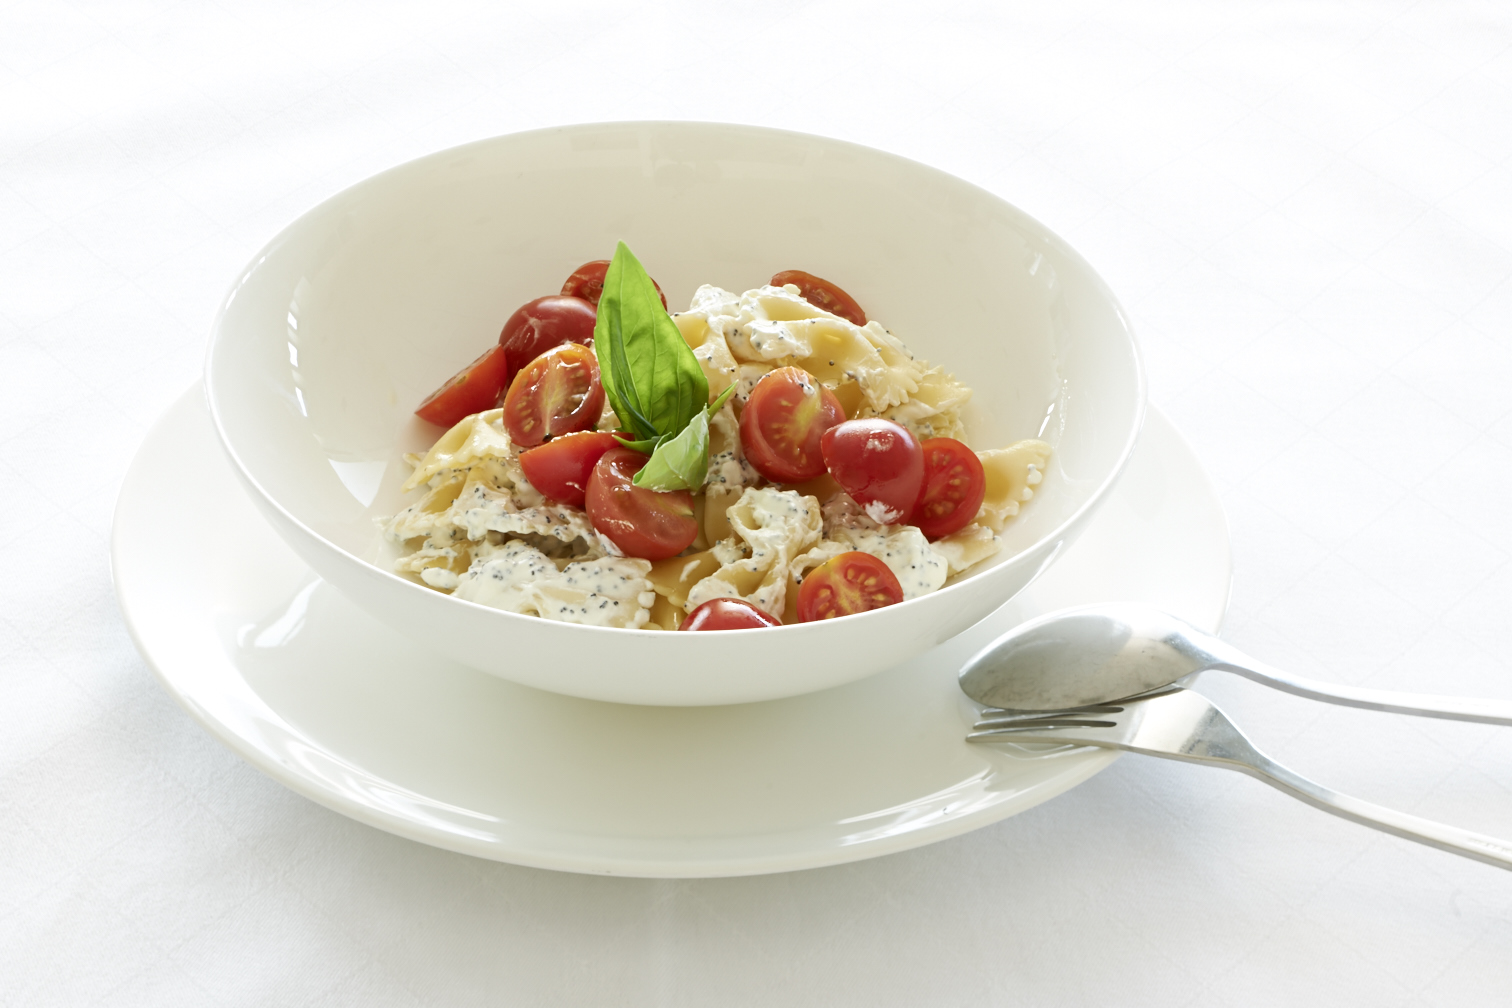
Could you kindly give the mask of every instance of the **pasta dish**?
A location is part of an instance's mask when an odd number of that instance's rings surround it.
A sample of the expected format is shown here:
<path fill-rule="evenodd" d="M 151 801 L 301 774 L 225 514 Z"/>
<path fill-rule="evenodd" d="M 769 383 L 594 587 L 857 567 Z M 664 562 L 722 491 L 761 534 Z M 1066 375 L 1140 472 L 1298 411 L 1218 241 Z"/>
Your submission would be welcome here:
<path fill-rule="evenodd" d="M 861 612 L 933 592 L 999 552 L 999 534 L 1033 496 L 1046 471 L 1051 447 L 1033 438 L 977 452 L 966 446 L 961 411 L 972 391 L 945 369 L 922 360 L 832 283 L 793 270 L 745 293 L 700 286 L 687 309 L 669 316 L 657 301 L 661 293 L 622 244 L 614 259 L 584 265 L 561 294 L 526 304 L 506 326 L 499 344 L 432 396 L 417 413 L 451 426 L 414 465 L 405 489 L 421 493 L 387 523 L 385 534 L 402 552 L 394 567 L 400 574 L 459 599 L 546 619 L 641 630 L 724 629 L 779 625 Z"/>

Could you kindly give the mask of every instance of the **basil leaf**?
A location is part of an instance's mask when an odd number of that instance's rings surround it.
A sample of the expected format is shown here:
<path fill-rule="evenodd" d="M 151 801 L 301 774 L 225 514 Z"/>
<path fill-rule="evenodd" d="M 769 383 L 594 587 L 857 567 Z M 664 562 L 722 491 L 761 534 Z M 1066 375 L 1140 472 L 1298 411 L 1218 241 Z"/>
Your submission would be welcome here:
<path fill-rule="evenodd" d="M 657 491 L 694 490 L 702 486 L 707 478 L 709 431 L 709 413 L 701 410 L 677 435 L 662 442 L 655 450 L 648 461 L 634 476 L 634 485 Z"/>
<path fill-rule="evenodd" d="M 664 439 L 656 445 L 651 458 L 633 479 L 634 485 L 660 491 L 685 489 L 698 490 L 707 480 L 709 433 L 710 420 L 731 396 L 736 388 L 732 385 L 704 410 L 699 412 L 677 436 Z M 642 450 L 641 443 L 625 445 Z"/>
<path fill-rule="evenodd" d="M 625 244 L 620 241 L 607 270 L 597 315 L 594 343 L 605 393 L 622 426 L 643 440 L 678 434 L 708 404 L 708 382 L 692 351 L 663 307 L 654 283 Z"/>

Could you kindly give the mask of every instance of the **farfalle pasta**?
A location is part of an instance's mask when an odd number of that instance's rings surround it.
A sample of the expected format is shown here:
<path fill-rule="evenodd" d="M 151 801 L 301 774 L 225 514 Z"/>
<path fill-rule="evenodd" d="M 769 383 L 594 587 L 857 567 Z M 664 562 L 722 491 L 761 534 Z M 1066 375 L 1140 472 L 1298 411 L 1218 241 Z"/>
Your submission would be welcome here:
<path fill-rule="evenodd" d="M 820 541 L 823 515 L 817 498 L 771 487 L 748 487 L 725 514 L 734 535 L 715 544 L 712 553 L 720 563 L 719 568 L 690 587 L 684 607 L 688 611 L 714 598 L 741 598 L 764 612 L 776 614 L 784 612 L 795 559 Z"/>
<path fill-rule="evenodd" d="M 758 382 L 779 368 L 800 368 L 819 381 L 847 419 L 880 418 L 901 426 L 919 440 L 964 437 L 962 413 L 972 391 L 947 371 L 918 359 L 876 320 L 860 324 L 812 305 L 795 286 L 768 286 L 738 294 L 704 285 L 673 319 L 707 384 L 712 410 L 707 419 L 707 467 L 693 497 L 697 536 L 683 553 L 654 561 L 625 555 L 581 507 L 550 499 L 530 483 L 500 408 L 469 415 L 448 430 L 424 456 L 408 458 L 415 469 L 404 487 L 421 493 L 388 522 L 385 535 L 401 550 L 393 568 L 400 574 L 463 600 L 547 619 L 630 629 L 674 630 L 699 606 L 714 599 L 739 599 L 788 623 L 795 619 L 795 600 L 806 577 L 836 557 L 857 552 L 877 558 L 896 579 L 905 600 L 934 591 L 998 553 L 999 534 L 1033 495 L 1046 474 L 1051 447 L 1035 439 L 977 453 L 986 487 L 974 520 L 932 540 L 916 525 L 879 523 L 829 475 L 786 486 L 767 480 L 743 449 L 741 417 Z M 598 429 L 614 430 L 621 415 L 605 404 Z"/>
<path fill-rule="evenodd" d="M 1051 452 L 1050 446 L 1043 441 L 1028 439 L 1005 448 L 978 452 L 986 480 L 986 490 L 978 521 L 996 532 L 1001 532 L 1004 527 L 1034 495 L 1036 489 L 1042 481 Z"/>

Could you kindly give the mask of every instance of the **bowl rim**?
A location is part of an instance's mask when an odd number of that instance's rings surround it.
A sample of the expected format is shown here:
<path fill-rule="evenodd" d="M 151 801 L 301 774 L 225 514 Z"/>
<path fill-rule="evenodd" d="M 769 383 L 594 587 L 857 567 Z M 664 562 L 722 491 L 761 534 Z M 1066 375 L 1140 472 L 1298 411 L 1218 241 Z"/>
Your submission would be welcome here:
<path fill-rule="evenodd" d="M 504 140 L 584 130 L 610 128 L 706 127 L 820 142 L 940 175 L 1002 206 L 1038 231 L 1040 238 L 1081 267 L 1117 317 L 1128 342 L 1133 370 L 1135 401 L 1133 422 L 1111 470 L 1075 511 L 1029 545 L 990 567 L 914 599 L 849 617 L 850 626 L 894 612 L 895 608 L 947 595 L 999 567 L 1046 548 L 1049 543 L 1062 538 L 1103 501 L 1125 471 L 1140 439 L 1148 407 L 1147 375 L 1140 345 L 1129 315 L 1101 274 L 1068 242 L 1042 222 L 991 190 L 924 162 L 848 140 L 780 128 L 715 120 L 604 120 L 556 125 L 495 135 L 434 151 L 389 167 L 346 186 L 300 213 L 265 242 L 238 272 L 216 310 L 206 348 L 202 377 L 208 409 L 220 444 L 246 486 L 255 491 L 264 506 L 275 508 L 281 518 L 320 546 L 408 589 L 434 596 L 438 593 L 354 554 L 314 530 L 290 512 L 261 484 L 238 454 L 227 431 L 217 402 L 214 361 L 224 338 L 223 321 L 241 287 L 291 233 L 311 219 L 386 177 Z M 561 623 L 577 631 L 678 637 L 668 631 Z M 449 596 L 451 601 L 482 612 L 541 623 L 558 623 Z M 789 635 L 828 621 L 722 631 L 726 636 L 786 630 Z"/>

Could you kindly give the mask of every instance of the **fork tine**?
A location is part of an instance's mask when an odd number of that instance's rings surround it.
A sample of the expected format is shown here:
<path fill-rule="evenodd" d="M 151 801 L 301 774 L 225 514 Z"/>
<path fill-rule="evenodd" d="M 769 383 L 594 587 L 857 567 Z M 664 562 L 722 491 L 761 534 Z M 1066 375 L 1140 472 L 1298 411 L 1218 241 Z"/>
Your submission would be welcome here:
<path fill-rule="evenodd" d="M 1029 720 L 1006 723 L 993 720 L 978 721 L 972 728 L 976 731 L 1011 731 L 1059 727 L 1112 727 L 1118 725 L 1117 721 L 1104 718 L 1083 717 L 1053 716 Z"/>
<path fill-rule="evenodd" d="M 1075 711 L 1119 710 L 1128 702 L 1127 698 L 1115 701 L 1111 701 L 1069 708 L 1057 708 L 1040 710 L 981 707 L 981 715 L 986 716 L 1004 715 L 1011 716 L 1044 716 Z"/>
<path fill-rule="evenodd" d="M 966 736 L 967 742 L 1037 742 L 1107 746 L 1124 735 L 1123 726 L 1113 721 L 1067 720 L 1050 720 L 1042 723 L 991 728 L 973 731 Z"/>
<path fill-rule="evenodd" d="M 971 732 L 965 737 L 967 742 L 1035 742 L 1082 745 L 1106 745 L 1110 743 L 1100 733 L 1117 730 L 1117 725 L 1106 724 L 1102 725 L 1053 725 L 1006 729 L 992 729 Z"/>
<path fill-rule="evenodd" d="M 1014 711 L 986 711 L 967 738 L 968 742 L 1029 741 L 1125 748 L 1132 742 L 1146 711 L 1153 704 L 1157 710 L 1166 710 L 1173 695 L 1190 693 L 1180 687 L 1160 687 L 1136 696 L 1109 703 L 1055 711 L 1032 712 Z"/>
<path fill-rule="evenodd" d="M 1057 719 L 1085 717 L 1093 717 L 1097 715 L 1115 715 L 1123 712 L 1124 707 L 1120 706 L 1101 705 L 1054 711 L 1028 712 L 1006 711 L 991 709 L 982 711 L 976 727 L 991 725 L 1008 725 L 1039 722 L 1049 719 Z"/>
<path fill-rule="evenodd" d="M 1119 704 L 1096 705 L 1059 711 L 999 713 L 989 712 L 973 726 L 974 730 L 965 738 L 969 742 L 1012 741 L 1027 741 L 1109 746 L 1123 739 L 1127 732 L 1130 719 L 1137 719 L 1139 708 Z"/>

